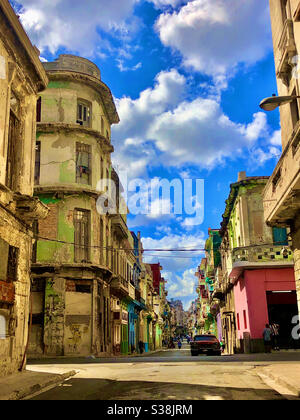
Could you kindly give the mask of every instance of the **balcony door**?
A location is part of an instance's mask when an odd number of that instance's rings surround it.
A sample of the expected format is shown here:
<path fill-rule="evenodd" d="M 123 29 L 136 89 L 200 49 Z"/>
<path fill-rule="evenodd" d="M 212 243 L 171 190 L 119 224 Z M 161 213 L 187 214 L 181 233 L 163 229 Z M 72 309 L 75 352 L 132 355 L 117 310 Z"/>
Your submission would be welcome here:
<path fill-rule="evenodd" d="M 75 209 L 74 214 L 74 219 L 75 241 L 75 262 L 82 263 L 87 263 L 89 260 L 90 224 L 90 211 L 78 209 Z"/>

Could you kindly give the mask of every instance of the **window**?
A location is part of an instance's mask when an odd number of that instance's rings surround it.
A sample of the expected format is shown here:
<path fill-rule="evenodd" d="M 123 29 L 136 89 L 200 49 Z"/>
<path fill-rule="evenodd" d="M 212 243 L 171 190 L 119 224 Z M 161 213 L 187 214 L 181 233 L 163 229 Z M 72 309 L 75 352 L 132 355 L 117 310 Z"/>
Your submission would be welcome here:
<path fill-rule="evenodd" d="M 101 117 L 101 134 L 105 133 L 104 132 L 104 120 L 102 116 Z"/>
<path fill-rule="evenodd" d="M 281 178 L 281 168 L 280 168 L 275 175 L 272 182 L 273 184 L 273 192 L 275 192 L 278 184 Z"/>
<path fill-rule="evenodd" d="M 8 144 L 7 152 L 6 173 L 6 186 L 12 190 L 15 186 L 15 179 L 14 175 L 16 174 L 16 163 L 17 159 L 16 154 L 17 150 L 17 145 L 19 134 L 19 121 L 12 110 L 10 113 L 9 121 Z"/>
<path fill-rule="evenodd" d="M 8 252 L 8 256 L 7 275 L 7 280 L 9 281 L 13 281 L 17 280 L 17 276 L 18 258 L 18 248 L 12 247 L 14 246 L 9 246 Z"/>
<path fill-rule="evenodd" d="M 244 328 L 247 329 L 248 328 L 247 325 L 247 321 L 246 310 L 243 311 L 244 323 Z"/>
<path fill-rule="evenodd" d="M 283 246 L 288 245 L 288 239 L 287 232 L 286 228 L 273 228 L 273 240 L 275 245 Z"/>
<path fill-rule="evenodd" d="M 36 122 L 41 122 L 41 110 L 42 100 L 40 96 L 37 101 L 36 112 Z"/>
<path fill-rule="evenodd" d="M 89 241 L 90 233 L 90 211 L 87 210 L 75 209 L 74 214 L 74 218 L 75 240 L 74 238 L 75 246 L 75 262 L 84 263 L 89 262 L 89 245 L 90 239 Z"/>
<path fill-rule="evenodd" d="M 6 318 L 2 315 L 0 315 L 0 340 L 6 338 Z"/>
<path fill-rule="evenodd" d="M 87 184 L 87 185 L 91 184 L 91 146 L 86 144 L 80 143 L 76 143 L 76 182 L 82 184 Z"/>
<path fill-rule="evenodd" d="M 238 312 L 237 317 L 237 326 L 239 332 L 240 330 L 240 317 Z"/>
<path fill-rule="evenodd" d="M 107 225 L 106 228 L 106 266 L 109 267 L 110 267 L 109 254 L 109 229 Z"/>
<path fill-rule="evenodd" d="M 75 291 L 78 293 L 87 293 L 87 294 L 91 293 L 91 286 L 87 284 L 88 285 L 82 284 L 76 284 L 75 287 Z"/>
<path fill-rule="evenodd" d="M 34 242 L 33 246 L 32 257 L 32 263 L 36 263 L 37 261 L 37 242 L 38 244 L 37 238 Z M 38 220 L 35 220 L 33 223 L 32 229 L 34 234 L 35 239 L 38 235 L 39 231 L 39 224 Z"/>
<path fill-rule="evenodd" d="M 100 216 L 100 264 L 103 265 L 104 261 L 104 224 L 102 219 Z"/>
<path fill-rule="evenodd" d="M 101 156 L 100 163 L 100 178 L 102 181 L 104 174 L 104 162 L 102 157 Z"/>
<path fill-rule="evenodd" d="M 39 140 L 37 143 L 36 141 L 35 152 L 35 166 L 34 181 L 35 185 L 38 185 L 40 182 L 40 166 L 41 148 L 41 143 Z"/>
<path fill-rule="evenodd" d="M 295 100 L 291 102 L 290 106 L 292 122 L 293 127 L 294 129 L 296 125 L 299 120 L 299 112 L 298 101 L 296 98 Z M 292 96 L 296 96 L 297 94 L 295 90 L 294 90 L 292 94 Z"/>
<path fill-rule="evenodd" d="M 204 335 L 202 336 L 198 335 L 200 336 L 195 336 L 194 339 L 195 342 L 208 341 L 216 342 L 218 341 L 216 337 L 212 335 Z"/>
<path fill-rule="evenodd" d="M 82 100 L 79 100 L 77 104 L 77 123 L 83 126 L 87 126 L 88 127 L 90 126 L 91 112 L 91 107 L 89 103 Z"/>

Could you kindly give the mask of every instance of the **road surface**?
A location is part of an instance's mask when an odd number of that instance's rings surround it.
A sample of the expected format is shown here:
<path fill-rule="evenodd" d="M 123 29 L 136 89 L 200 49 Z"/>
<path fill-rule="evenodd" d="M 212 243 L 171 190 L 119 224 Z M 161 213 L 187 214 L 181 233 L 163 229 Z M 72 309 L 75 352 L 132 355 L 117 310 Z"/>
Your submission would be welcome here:
<path fill-rule="evenodd" d="M 285 398 L 264 382 L 258 374 L 260 366 L 283 361 L 292 363 L 300 360 L 300 352 L 291 353 L 285 352 L 268 355 L 241 355 L 216 357 L 212 356 L 205 356 L 191 357 L 187 345 L 180 350 L 167 350 L 157 353 L 140 357 L 101 359 L 92 358 L 41 360 L 30 362 L 29 369 L 51 372 L 62 372 L 73 369 L 78 371 L 77 375 L 61 385 L 33 397 L 34 400 L 165 400 L 278 400 Z"/>

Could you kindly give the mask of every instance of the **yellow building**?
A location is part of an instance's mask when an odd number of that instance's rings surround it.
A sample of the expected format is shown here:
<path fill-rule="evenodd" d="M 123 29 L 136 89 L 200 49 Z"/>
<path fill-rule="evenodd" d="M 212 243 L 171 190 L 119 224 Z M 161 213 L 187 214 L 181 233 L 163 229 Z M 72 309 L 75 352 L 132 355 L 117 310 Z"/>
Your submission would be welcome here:
<path fill-rule="evenodd" d="M 113 351 L 110 285 L 115 270 L 122 273 L 128 283 L 128 276 L 126 263 L 124 256 L 112 251 L 112 241 L 116 239 L 123 225 L 127 228 L 120 214 L 115 219 L 105 211 L 107 198 L 112 191 L 108 181 L 112 178 L 111 155 L 113 148 L 111 141 L 111 125 L 120 122 L 111 92 L 101 79 L 100 69 L 87 59 L 70 55 L 61 55 L 56 61 L 44 64 L 50 81 L 48 87 L 41 95 L 38 105 L 38 114 L 35 177 L 35 194 L 51 209 L 46 220 L 36 224 L 37 243 L 34 250 L 34 261 L 32 268 L 34 282 L 32 290 L 34 305 L 34 313 L 30 349 L 31 355 L 72 355 L 109 354 Z M 122 238 L 127 236 L 126 231 Z"/>
<path fill-rule="evenodd" d="M 45 88 L 48 82 L 46 74 L 39 59 L 38 51 L 30 42 L 18 18 L 7 0 L 0 0 L 0 7 L 0 254 L 1 258 L 0 267 L 0 376 L 12 373 L 25 366 L 22 362 L 25 358 L 25 350 L 27 341 L 30 300 L 30 265 L 33 239 L 32 224 L 34 219 L 47 216 L 47 207 L 41 204 L 37 198 L 33 198 L 35 137 L 35 129 L 37 94 Z"/>

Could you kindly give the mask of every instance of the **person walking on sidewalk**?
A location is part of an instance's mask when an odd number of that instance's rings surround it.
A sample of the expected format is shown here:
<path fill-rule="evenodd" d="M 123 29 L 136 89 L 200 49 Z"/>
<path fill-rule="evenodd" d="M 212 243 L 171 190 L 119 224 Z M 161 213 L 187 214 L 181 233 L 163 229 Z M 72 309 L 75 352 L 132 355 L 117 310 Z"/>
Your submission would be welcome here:
<path fill-rule="evenodd" d="M 278 323 L 273 322 L 270 327 L 272 331 L 272 335 L 273 349 L 278 351 L 280 350 L 279 343 L 279 331 L 280 327 Z"/>
<path fill-rule="evenodd" d="M 272 345 L 272 331 L 269 325 L 270 324 L 266 324 L 265 328 L 263 331 L 263 336 L 265 348 L 265 352 L 267 353 L 271 353 Z"/>
<path fill-rule="evenodd" d="M 140 340 L 139 343 L 139 348 L 140 354 L 143 354 L 144 350 L 144 345 L 143 341 Z"/>

